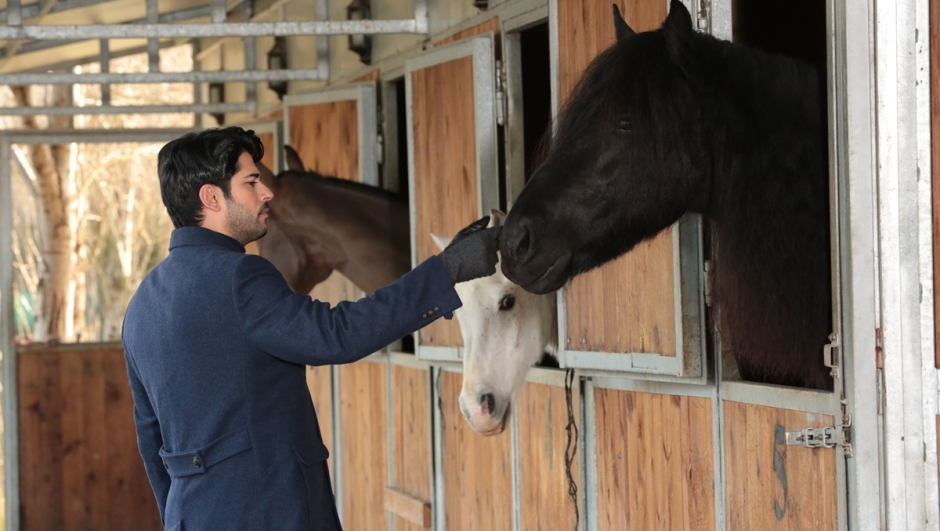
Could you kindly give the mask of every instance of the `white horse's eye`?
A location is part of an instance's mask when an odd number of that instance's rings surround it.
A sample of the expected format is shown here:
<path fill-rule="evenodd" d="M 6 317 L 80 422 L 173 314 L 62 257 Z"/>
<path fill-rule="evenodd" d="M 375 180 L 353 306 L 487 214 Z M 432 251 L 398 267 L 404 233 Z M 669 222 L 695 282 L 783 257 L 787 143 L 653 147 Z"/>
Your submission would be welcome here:
<path fill-rule="evenodd" d="M 516 300 L 514 296 L 510 294 L 506 294 L 500 301 L 499 306 L 499 311 L 504 311 L 512 309 L 514 305 Z"/>

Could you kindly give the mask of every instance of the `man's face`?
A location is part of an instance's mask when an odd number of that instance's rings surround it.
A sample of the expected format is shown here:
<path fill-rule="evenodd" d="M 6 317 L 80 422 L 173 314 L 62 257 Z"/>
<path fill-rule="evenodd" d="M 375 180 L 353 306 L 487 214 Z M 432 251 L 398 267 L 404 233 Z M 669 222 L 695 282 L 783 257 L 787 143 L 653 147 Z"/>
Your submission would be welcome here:
<path fill-rule="evenodd" d="M 238 170 L 231 180 L 230 187 L 231 198 L 226 198 L 226 222 L 230 235 L 244 245 L 257 240 L 267 233 L 266 220 L 268 216 L 268 209 L 267 202 L 273 198 L 273 192 L 260 181 L 260 173 L 250 154 L 246 152 L 241 154 L 238 164 Z"/>

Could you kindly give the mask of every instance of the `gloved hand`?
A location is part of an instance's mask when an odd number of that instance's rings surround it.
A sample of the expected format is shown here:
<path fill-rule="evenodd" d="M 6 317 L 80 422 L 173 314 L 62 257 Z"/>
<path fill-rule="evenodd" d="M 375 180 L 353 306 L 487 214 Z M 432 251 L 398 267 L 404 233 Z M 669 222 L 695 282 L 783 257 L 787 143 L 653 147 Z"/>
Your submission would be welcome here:
<path fill-rule="evenodd" d="M 489 216 L 485 216 L 469 225 L 456 234 L 449 244 L 438 256 L 449 276 L 454 284 L 488 276 L 495 274 L 498 260 L 497 252 L 499 248 L 498 240 L 502 226 L 486 228 L 489 221 Z"/>

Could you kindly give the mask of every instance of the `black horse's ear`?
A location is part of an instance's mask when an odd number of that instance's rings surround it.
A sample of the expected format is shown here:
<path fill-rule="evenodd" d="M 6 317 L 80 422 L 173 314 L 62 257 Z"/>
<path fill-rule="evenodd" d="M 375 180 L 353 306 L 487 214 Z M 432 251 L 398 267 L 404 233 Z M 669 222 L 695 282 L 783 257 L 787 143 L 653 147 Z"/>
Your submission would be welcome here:
<path fill-rule="evenodd" d="M 622 16 L 617 4 L 613 4 L 614 23 L 617 41 L 619 42 L 629 37 L 636 35 L 633 29 L 629 27 Z"/>
<path fill-rule="evenodd" d="M 694 32 L 692 19 L 688 10 L 680 0 L 671 0 L 669 13 L 663 24 L 663 28 L 667 34 L 673 34 L 673 36 L 691 35 Z"/>
<path fill-rule="evenodd" d="M 686 76 L 690 78 L 692 71 L 692 64 L 691 53 L 693 46 L 694 29 L 691 16 L 688 10 L 680 0 L 671 0 L 669 13 L 662 27 L 667 49 L 672 62 L 678 65 Z"/>

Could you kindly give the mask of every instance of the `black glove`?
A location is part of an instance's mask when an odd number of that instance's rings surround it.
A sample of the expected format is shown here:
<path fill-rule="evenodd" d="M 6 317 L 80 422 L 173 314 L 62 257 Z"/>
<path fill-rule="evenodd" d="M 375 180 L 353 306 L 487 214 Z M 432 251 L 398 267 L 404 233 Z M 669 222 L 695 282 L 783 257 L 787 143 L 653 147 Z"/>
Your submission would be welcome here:
<path fill-rule="evenodd" d="M 499 248 L 498 240 L 502 226 L 486 228 L 489 221 L 489 216 L 485 216 L 458 232 L 445 249 L 438 255 L 453 283 L 458 283 L 495 274 L 498 260 L 497 252 Z"/>

